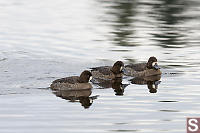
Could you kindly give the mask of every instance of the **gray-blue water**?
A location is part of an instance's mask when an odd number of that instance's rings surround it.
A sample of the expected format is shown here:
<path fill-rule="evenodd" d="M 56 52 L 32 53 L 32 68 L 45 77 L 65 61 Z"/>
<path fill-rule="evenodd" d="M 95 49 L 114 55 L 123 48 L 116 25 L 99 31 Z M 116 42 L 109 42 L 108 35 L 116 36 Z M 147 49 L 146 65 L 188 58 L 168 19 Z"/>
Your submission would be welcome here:
<path fill-rule="evenodd" d="M 185 132 L 186 127 L 186 117 L 200 116 L 200 66 L 200 0 L 127 0 L 123 1 L 119 0 L 82 0 L 78 1 L 62 0 L 8 0 L 1 0 L 0 3 L 0 117 L 0 133 L 42 133 L 46 132 L 51 133 L 118 133 L 122 132 L 153 133 L 181 133 Z M 61 98 L 62 96 L 68 96 L 69 94 L 55 94 L 49 89 L 47 89 L 53 80 L 67 76 L 78 75 L 84 70 L 92 67 L 104 65 L 111 65 L 117 60 L 121 60 L 127 63 L 145 62 L 151 56 L 156 56 L 161 66 L 164 73 L 161 78 L 161 82 L 158 86 L 156 93 L 151 93 L 146 85 L 129 84 L 125 89 L 122 96 L 116 95 L 116 91 L 112 88 L 103 89 L 99 89 L 95 86 L 91 91 L 69 93 L 72 95 L 85 95 L 94 99 L 88 103 L 87 99 L 73 99 Z M 122 82 L 127 83 L 126 79 Z"/>

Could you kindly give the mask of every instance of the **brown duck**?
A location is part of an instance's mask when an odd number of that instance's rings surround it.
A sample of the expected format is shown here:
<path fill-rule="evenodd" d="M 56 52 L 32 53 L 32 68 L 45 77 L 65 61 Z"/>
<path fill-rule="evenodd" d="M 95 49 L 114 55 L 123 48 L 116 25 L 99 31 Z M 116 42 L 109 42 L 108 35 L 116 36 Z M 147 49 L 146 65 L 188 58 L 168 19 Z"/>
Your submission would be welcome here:
<path fill-rule="evenodd" d="M 89 83 L 88 83 L 92 76 L 91 72 L 90 72 L 86 70 L 82 72 L 80 76 L 74 76 L 58 79 L 52 82 L 52 84 L 50 86 L 51 89 L 54 90 L 77 90 L 88 89 L 92 88 L 92 85 Z"/>
<path fill-rule="evenodd" d="M 156 57 L 150 57 L 147 63 L 132 64 L 128 65 L 125 66 L 124 74 L 127 76 L 140 77 L 144 77 L 156 75 L 160 75 L 163 73 L 160 71 L 160 67 L 158 65 Z"/>
<path fill-rule="evenodd" d="M 97 79 L 112 80 L 112 79 L 121 78 L 123 77 L 124 63 L 122 61 L 119 61 L 115 62 L 113 66 L 103 66 L 92 68 L 90 69 L 92 69 L 91 72 L 93 76 L 94 80 L 95 78 Z"/>

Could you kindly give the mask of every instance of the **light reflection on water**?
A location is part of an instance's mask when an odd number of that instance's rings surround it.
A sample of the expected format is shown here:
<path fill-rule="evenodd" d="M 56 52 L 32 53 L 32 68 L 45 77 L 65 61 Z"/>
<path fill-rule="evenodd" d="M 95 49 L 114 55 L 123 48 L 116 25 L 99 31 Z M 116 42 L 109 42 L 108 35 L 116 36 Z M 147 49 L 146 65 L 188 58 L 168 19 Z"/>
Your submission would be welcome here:
<path fill-rule="evenodd" d="M 183 0 L 136 0 L 132 1 L 128 0 L 124 1 L 114 0 L 109 1 L 101 0 L 92 1 L 84 0 L 77 2 L 63 0 L 57 1 L 46 0 L 42 1 L 18 1 L 0 1 L 0 30 L 0 60 L 1 76 L 0 103 L 1 107 L 0 112 L 0 132 L 78 132 L 153 132 L 168 132 L 180 133 L 185 132 L 185 117 L 199 116 L 199 89 L 200 69 L 199 50 L 200 34 L 199 30 L 200 19 L 199 14 L 200 8 L 198 0 L 193 0 L 189 1 Z M 134 79 L 134 83 L 124 87 L 124 91 L 116 88 L 97 89 L 96 84 L 90 92 L 83 98 L 81 92 L 73 92 L 69 99 L 68 93 L 63 93 L 55 94 L 47 88 L 54 79 L 71 75 L 77 75 L 85 69 L 96 66 L 105 65 L 111 65 L 117 60 L 121 60 L 126 63 L 143 62 L 153 55 L 157 57 L 162 68 L 163 73 L 160 84 L 154 90 L 152 86 L 155 82 L 141 81 Z M 124 79 L 124 84 L 127 85 L 128 79 Z M 76 95 L 81 93 L 81 98 Z M 92 101 L 88 99 L 93 97 Z"/>

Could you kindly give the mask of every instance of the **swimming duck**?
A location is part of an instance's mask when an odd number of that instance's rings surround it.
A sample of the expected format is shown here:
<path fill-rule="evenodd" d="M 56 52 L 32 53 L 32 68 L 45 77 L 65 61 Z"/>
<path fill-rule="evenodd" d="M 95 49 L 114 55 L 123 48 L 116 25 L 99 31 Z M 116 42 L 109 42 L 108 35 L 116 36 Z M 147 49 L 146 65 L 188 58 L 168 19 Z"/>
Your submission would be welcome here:
<path fill-rule="evenodd" d="M 88 84 L 89 80 L 93 77 L 92 76 L 91 72 L 90 72 L 86 70 L 82 72 L 80 76 L 74 76 L 58 79 L 52 82 L 51 86 L 49 87 L 53 90 L 77 90 L 88 89 L 92 88 L 92 86 L 89 82 Z"/>
<path fill-rule="evenodd" d="M 125 66 L 124 74 L 127 76 L 139 77 L 143 77 L 156 75 L 160 75 L 163 73 L 160 71 L 160 67 L 158 65 L 156 57 L 150 57 L 147 63 L 132 64 L 128 65 Z"/>
<path fill-rule="evenodd" d="M 124 63 L 122 61 L 118 61 L 116 62 L 115 62 L 113 66 L 103 66 L 92 68 L 90 69 L 92 69 L 91 72 L 93 76 L 94 80 L 95 78 L 98 79 L 110 80 L 118 78 L 122 78 L 123 76 Z"/>

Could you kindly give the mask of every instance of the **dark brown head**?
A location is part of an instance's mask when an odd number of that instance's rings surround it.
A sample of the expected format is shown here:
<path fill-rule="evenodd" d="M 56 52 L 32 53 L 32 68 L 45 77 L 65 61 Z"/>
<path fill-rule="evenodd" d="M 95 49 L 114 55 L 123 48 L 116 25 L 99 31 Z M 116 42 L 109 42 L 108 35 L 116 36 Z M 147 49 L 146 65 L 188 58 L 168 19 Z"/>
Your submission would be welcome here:
<path fill-rule="evenodd" d="M 158 65 L 156 57 L 150 57 L 147 63 L 147 68 L 149 69 L 153 69 L 157 70 L 161 68 L 158 66 Z"/>
<path fill-rule="evenodd" d="M 124 67 L 124 63 L 122 61 L 119 61 L 115 62 L 112 68 L 112 71 L 114 74 L 118 74 L 123 73 Z"/>
<path fill-rule="evenodd" d="M 82 72 L 79 78 L 79 82 L 82 83 L 88 83 L 89 81 L 92 77 L 92 75 L 90 71 L 88 71 L 86 70 Z"/>

